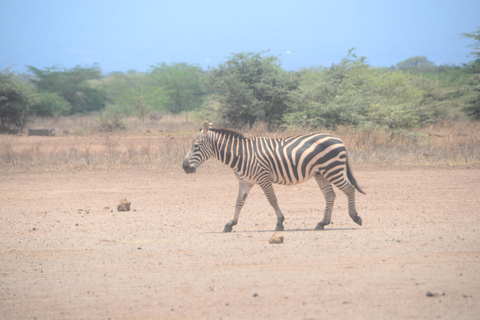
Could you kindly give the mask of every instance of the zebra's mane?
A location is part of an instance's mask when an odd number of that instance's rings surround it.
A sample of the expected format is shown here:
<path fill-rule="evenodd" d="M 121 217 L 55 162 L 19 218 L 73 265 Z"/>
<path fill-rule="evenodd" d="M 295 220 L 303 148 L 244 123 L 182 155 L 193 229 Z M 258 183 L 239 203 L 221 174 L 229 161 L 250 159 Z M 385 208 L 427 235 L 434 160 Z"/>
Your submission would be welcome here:
<path fill-rule="evenodd" d="M 230 129 L 226 128 L 211 128 L 208 130 L 224 135 L 229 135 L 238 138 L 245 138 L 244 134 L 235 130 Z"/>

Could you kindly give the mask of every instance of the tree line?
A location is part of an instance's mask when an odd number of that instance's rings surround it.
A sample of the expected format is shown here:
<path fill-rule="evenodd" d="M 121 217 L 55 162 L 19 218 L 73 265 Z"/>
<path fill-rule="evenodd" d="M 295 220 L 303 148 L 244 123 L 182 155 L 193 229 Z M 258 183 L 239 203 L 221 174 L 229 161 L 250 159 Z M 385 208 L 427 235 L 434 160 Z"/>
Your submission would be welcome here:
<path fill-rule="evenodd" d="M 99 65 L 79 66 L 69 69 L 56 66 L 40 69 L 28 65 L 28 74 L 15 74 L 8 68 L 0 72 L 0 131 L 5 132 L 17 132 L 36 116 L 52 117 L 99 112 L 108 120 L 111 130 L 122 129 L 122 119 L 127 116 L 136 116 L 144 120 L 150 115 L 157 113 L 183 113 L 187 122 L 189 115 L 210 119 L 219 125 L 237 128 L 252 125 L 258 121 L 266 122 L 270 127 L 297 126 L 333 129 L 340 125 L 349 126 L 378 126 L 392 129 L 424 126 L 442 119 L 464 117 L 480 120 L 480 26 L 476 32 L 461 35 L 474 41 L 472 56 L 477 59 L 461 66 L 447 65 L 438 66 L 423 56 L 409 58 L 389 68 L 371 67 L 365 57 L 358 57 L 352 48 L 341 61 L 328 67 L 313 67 L 291 72 L 282 69 L 279 56 L 271 55 L 267 51 L 234 53 L 218 66 L 204 70 L 196 65 L 184 63 L 161 63 L 150 66 L 149 72 L 113 72 L 104 76 Z"/>

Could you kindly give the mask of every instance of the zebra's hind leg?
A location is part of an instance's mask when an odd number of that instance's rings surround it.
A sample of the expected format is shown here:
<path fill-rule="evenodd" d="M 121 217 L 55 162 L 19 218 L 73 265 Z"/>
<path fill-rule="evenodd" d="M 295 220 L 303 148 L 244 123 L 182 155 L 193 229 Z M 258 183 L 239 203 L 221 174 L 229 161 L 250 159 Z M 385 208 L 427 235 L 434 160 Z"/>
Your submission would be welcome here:
<path fill-rule="evenodd" d="M 361 226 L 362 224 L 362 220 L 360 216 L 358 214 L 356 210 L 355 203 L 355 190 L 354 186 L 350 184 L 348 189 L 346 190 L 341 190 L 347 195 L 348 199 L 348 201 L 349 215 L 354 222 Z"/>
<path fill-rule="evenodd" d="M 331 183 L 319 173 L 316 173 L 314 177 L 322 192 L 324 196 L 326 202 L 326 206 L 324 216 L 322 221 L 317 224 L 314 230 L 323 230 L 325 225 L 330 224 L 334 201 L 335 201 L 336 195 L 334 191 Z"/>
<path fill-rule="evenodd" d="M 237 198 L 235 207 L 235 211 L 233 219 L 226 224 L 224 228 L 223 232 L 231 232 L 233 227 L 237 224 L 238 220 L 241 210 L 243 207 L 246 199 L 249 192 L 253 186 L 253 184 L 248 183 L 241 181 L 239 183 L 239 190 Z"/>
<path fill-rule="evenodd" d="M 338 179 L 333 182 L 333 183 L 341 190 L 345 193 L 348 199 L 348 207 L 349 215 L 354 222 L 361 226 L 362 224 L 362 220 L 360 216 L 358 214 L 356 210 L 355 201 L 355 186 L 346 179 Z"/>

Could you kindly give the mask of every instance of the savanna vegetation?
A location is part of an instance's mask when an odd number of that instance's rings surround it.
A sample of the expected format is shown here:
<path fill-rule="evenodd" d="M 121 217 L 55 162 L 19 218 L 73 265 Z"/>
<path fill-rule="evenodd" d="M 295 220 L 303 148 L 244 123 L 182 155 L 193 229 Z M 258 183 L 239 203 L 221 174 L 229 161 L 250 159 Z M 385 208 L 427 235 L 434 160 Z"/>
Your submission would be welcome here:
<path fill-rule="evenodd" d="M 29 65 L 27 74 L 12 73 L 9 68 L 0 72 L 0 131 L 4 133 L 23 133 L 25 126 L 37 126 L 41 122 L 61 126 L 65 134 L 78 137 L 97 132 L 107 133 L 107 137 L 119 132 L 142 132 L 177 131 L 190 132 L 204 119 L 210 120 L 217 126 L 225 126 L 255 133 L 261 131 L 279 135 L 294 132 L 312 130 L 327 130 L 340 133 L 358 151 L 369 149 L 370 155 L 358 153 L 368 163 L 379 161 L 381 151 L 388 147 L 407 151 L 423 145 L 418 153 L 430 161 L 476 163 L 479 159 L 478 119 L 480 121 L 480 27 L 474 32 L 460 35 L 472 40 L 471 62 L 463 65 L 437 65 L 423 56 L 412 57 L 389 67 L 371 67 L 366 57 L 358 57 L 354 49 L 349 50 L 341 61 L 330 66 L 318 66 L 291 72 L 282 69 L 280 57 L 264 52 L 245 52 L 233 54 L 217 66 L 204 70 L 198 66 L 185 63 L 160 63 L 151 66 L 148 72 L 127 71 L 103 74 L 99 65 L 79 66 L 69 69 L 55 66 L 41 70 Z M 137 153 L 147 154 L 152 159 L 151 145 L 143 148 L 143 153 L 133 146 L 125 149 L 125 158 L 117 158 L 117 163 L 132 164 L 145 161 L 133 156 Z M 5 137 L 0 153 L 11 168 L 22 159 Z M 66 163 L 83 148 L 87 165 L 91 163 L 90 151 L 85 144 L 64 156 Z M 450 150 L 445 140 L 456 144 L 463 150 Z M 106 163 L 113 164 L 111 152 Z M 66 119 L 76 119 L 75 125 Z M 420 161 L 414 157 L 406 157 L 413 161 Z M 448 148 L 452 156 L 444 154 Z"/>

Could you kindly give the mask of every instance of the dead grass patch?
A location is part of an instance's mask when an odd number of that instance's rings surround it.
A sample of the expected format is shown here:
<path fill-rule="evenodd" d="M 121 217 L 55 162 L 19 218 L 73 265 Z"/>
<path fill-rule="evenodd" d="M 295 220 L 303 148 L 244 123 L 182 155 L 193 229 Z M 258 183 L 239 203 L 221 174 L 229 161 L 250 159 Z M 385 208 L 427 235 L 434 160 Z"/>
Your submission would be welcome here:
<path fill-rule="evenodd" d="M 179 167 L 191 141 L 191 137 L 187 135 L 172 135 L 168 134 L 146 135 L 111 134 L 96 134 L 85 136 L 39 137 L 15 136 L 17 137 L 0 136 L 0 171 L 4 172 L 17 171 L 44 171 L 123 168 L 132 166 L 170 169 Z"/>
<path fill-rule="evenodd" d="M 173 169 L 181 170 L 182 161 L 198 128 L 193 124 L 186 124 L 177 117 L 164 118 L 160 119 L 170 124 L 154 120 L 156 128 L 162 127 L 166 129 L 153 130 L 153 123 L 149 123 L 151 130 L 131 119 L 127 124 L 134 131 L 118 133 L 96 133 L 75 135 L 64 133 L 54 137 L 0 135 L 0 172 L 77 170 L 96 169 L 112 169 L 130 167 Z M 442 122 L 427 128 L 391 132 L 379 129 L 361 129 L 342 126 L 332 133 L 342 139 L 347 147 L 353 165 L 370 166 L 388 165 L 407 166 L 480 166 L 480 122 Z M 265 136 L 282 137 L 309 131 L 304 128 L 298 128 L 269 132 L 265 124 L 259 123 L 244 132 L 249 136 Z M 84 124 L 90 121 L 85 119 L 66 119 L 66 122 L 56 124 Z"/>
<path fill-rule="evenodd" d="M 426 128 L 411 130 L 402 130 L 393 132 L 377 129 L 366 130 L 347 128 L 340 128 L 336 134 L 342 138 L 355 162 L 368 165 L 382 164 L 389 165 L 450 165 L 475 166 L 480 165 L 480 122 L 442 122 Z"/>

